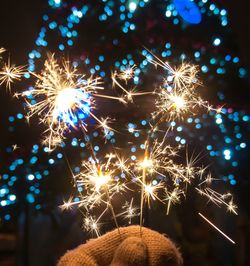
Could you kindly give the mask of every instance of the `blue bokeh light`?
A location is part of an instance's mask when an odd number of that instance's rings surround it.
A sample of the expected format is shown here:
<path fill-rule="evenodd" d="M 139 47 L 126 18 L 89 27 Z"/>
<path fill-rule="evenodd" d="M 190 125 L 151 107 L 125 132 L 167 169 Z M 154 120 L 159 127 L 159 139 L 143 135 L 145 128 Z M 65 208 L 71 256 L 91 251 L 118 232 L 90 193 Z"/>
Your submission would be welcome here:
<path fill-rule="evenodd" d="M 182 18 L 187 22 L 193 24 L 198 24 L 201 22 L 202 18 L 201 12 L 200 11 L 196 4 L 193 1 L 189 0 L 173 0 L 174 6 L 175 4 L 176 9 L 179 13 Z"/>

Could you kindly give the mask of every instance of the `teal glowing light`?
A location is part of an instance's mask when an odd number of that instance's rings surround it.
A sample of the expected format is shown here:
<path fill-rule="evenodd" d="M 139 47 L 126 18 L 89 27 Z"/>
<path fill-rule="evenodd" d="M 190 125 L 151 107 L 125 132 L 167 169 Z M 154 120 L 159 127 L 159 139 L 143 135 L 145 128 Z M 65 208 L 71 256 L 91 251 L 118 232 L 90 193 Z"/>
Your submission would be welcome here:
<path fill-rule="evenodd" d="M 218 46 L 222 43 L 221 42 L 220 38 L 215 38 L 213 42 L 214 46 Z"/>
<path fill-rule="evenodd" d="M 129 3 L 129 10 L 130 12 L 134 12 L 136 10 L 137 6 L 136 2 L 133 1 Z"/>
<path fill-rule="evenodd" d="M 29 174 L 27 177 L 28 180 L 31 181 L 35 179 L 33 178 L 35 178 L 33 174 Z"/>
<path fill-rule="evenodd" d="M 26 200 L 30 203 L 34 203 L 35 201 L 34 195 L 30 193 L 28 195 L 27 193 Z"/>
<path fill-rule="evenodd" d="M 226 148 L 223 152 L 224 156 L 226 160 L 230 160 L 231 158 L 231 150 L 227 149 Z"/>
<path fill-rule="evenodd" d="M 15 201 L 16 200 L 16 196 L 14 194 L 10 194 L 12 195 L 9 195 L 9 200 L 11 201 Z"/>

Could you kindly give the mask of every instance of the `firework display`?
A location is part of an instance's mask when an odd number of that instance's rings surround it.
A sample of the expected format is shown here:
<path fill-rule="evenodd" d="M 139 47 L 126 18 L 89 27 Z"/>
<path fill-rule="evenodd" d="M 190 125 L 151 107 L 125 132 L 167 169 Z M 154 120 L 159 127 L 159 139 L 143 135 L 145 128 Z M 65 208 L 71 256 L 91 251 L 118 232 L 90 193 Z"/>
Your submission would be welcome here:
<path fill-rule="evenodd" d="M 17 143 L 12 143 L 6 150 L 8 154 L 14 154 L 15 159 L 2 175 L 3 184 L 0 188 L 0 205 L 5 208 L 4 219 L 8 221 L 11 217 L 8 207 L 18 203 L 18 197 L 14 188 L 21 172 L 28 182 L 25 199 L 38 210 L 40 209 L 39 196 L 42 192 L 39 186 L 42 178 L 48 178 L 53 168 L 67 160 L 67 148 L 73 149 L 75 154 L 80 154 L 77 162 L 69 165 L 75 190 L 71 197 L 60 207 L 65 210 L 77 205 L 83 214 L 84 229 L 100 236 L 102 223 L 109 222 L 104 217 L 110 211 L 115 225 L 119 226 L 117 219 L 121 218 L 130 223 L 139 218 L 142 227 L 144 211 L 157 201 L 164 205 L 166 215 L 172 212 L 173 205 L 181 203 L 186 197 L 189 190 L 200 195 L 209 202 L 221 207 L 232 213 L 237 215 L 237 208 L 230 193 L 218 193 L 213 184 L 220 180 L 232 185 L 236 184 L 235 174 L 239 165 L 238 154 L 247 147 L 248 140 L 246 136 L 249 129 L 249 114 L 242 110 L 237 110 L 226 103 L 226 75 L 234 72 L 234 79 L 244 83 L 247 72 L 239 63 L 239 57 L 233 52 L 223 52 L 223 30 L 228 28 L 227 11 L 207 1 L 158 1 L 162 21 L 175 29 L 181 40 L 186 37 L 191 27 L 200 27 L 205 20 L 215 21 L 216 26 L 214 34 L 208 34 L 202 41 L 190 40 L 183 46 L 178 46 L 178 36 L 159 41 L 154 31 L 154 21 L 149 22 L 146 29 L 152 42 L 140 43 L 133 34 L 142 30 L 139 14 L 145 12 L 147 17 L 152 5 L 151 1 L 98 1 L 98 10 L 91 1 L 74 3 L 50 0 L 48 13 L 43 16 L 43 25 L 36 41 L 36 46 L 29 54 L 28 67 L 17 67 L 1 57 L 0 83 L 10 89 L 13 81 L 18 81 L 23 77 L 31 85 L 25 90 L 14 94 L 20 99 L 26 99 L 25 111 L 9 117 L 10 131 L 15 131 L 15 123 L 26 117 L 31 125 L 38 118 L 43 128 L 43 138 L 41 142 L 32 143 L 29 159 L 19 156 Z M 93 16 L 99 24 L 108 28 L 116 21 L 117 31 L 111 33 L 112 39 L 106 38 L 103 32 L 97 33 L 96 44 L 91 47 L 87 44 L 80 53 L 74 52 L 80 33 L 80 25 Z M 212 158 L 216 156 L 217 166 L 225 168 L 213 177 L 208 168 L 200 163 L 198 155 L 189 156 L 190 149 L 184 146 L 197 137 Z M 102 100 L 109 105 L 115 104 L 125 110 L 136 108 L 138 115 L 119 119 L 119 112 L 115 120 L 110 109 L 103 107 Z M 217 82 L 219 88 L 210 93 L 215 97 L 207 97 L 208 87 Z M 124 38 L 137 44 L 132 49 L 124 43 Z M 63 59 L 67 50 L 74 55 L 68 60 Z M 122 195 L 119 201 L 119 211 L 116 210 L 114 200 Z M 56 39 L 55 47 L 49 46 L 52 38 Z M 65 18 L 56 14 L 58 10 L 65 13 Z M 215 133 L 209 137 L 208 128 Z M 57 51 L 53 54 L 47 55 L 49 50 Z M 45 61 L 44 67 L 38 67 L 41 62 Z M 4 54 L 4 49 L 0 48 L 0 56 Z M 217 98 L 214 102 L 206 98 Z M 203 214 L 198 214 L 208 222 Z M 106 43 L 105 49 L 99 48 Z M 86 28 L 86 36 L 90 32 Z M 164 24 L 161 30 L 166 30 Z"/>

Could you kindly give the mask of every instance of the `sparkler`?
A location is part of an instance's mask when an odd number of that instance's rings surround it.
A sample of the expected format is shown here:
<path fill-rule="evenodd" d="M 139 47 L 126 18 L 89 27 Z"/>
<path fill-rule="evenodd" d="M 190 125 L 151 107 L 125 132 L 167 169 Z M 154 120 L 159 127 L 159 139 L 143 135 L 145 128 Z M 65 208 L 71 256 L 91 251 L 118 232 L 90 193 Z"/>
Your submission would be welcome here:
<path fill-rule="evenodd" d="M 197 93 L 197 88 L 202 85 L 197 76 L 198 74 L 198 67 L 187 63 L 183 62 L 180 67 L 176 68 L 172 68 L 168 62 L 164 62 L 158 57 L 150 52 L 150 56 L 147 56 L 147 60 L 151 63 L 162 68 L 167 71 L 168 75 L 164 80 L 163 86 L 155 90 L 154 94 L 155 93 L 157 97 L 155 104 L 156 110 L 152 115 L 153 120 L 160 115 L 161 120 L 172 121 L 179 119 L 184 119 L 185 114 L 189 113 L 194 114 L 197 108 L 203 107 L 208 111 L 215 111 L 219 113 L 223 110 L 220 108 L 214 108 L 201 98 Z"/>
<path fill-rule="evenodd" d="M 127 189 L 126 182 L 121 183 L 118 177 L 125 173 L 129 177 L 129 169 L 125 162 L 117 154 L 110 153 L 105 156 L 105 162 L 100 162 L 97 158 L 93 159 L 93 158 L 88 161 L 83 161 L 82 166 L 82 170 L 80 174 L 74 177 L 78 189 L 85 192 L 79 195 L 80 199 L 79 201 L 75 202 L 71 199 L 63 204 L 61 207 L 63 209 L 67 209 L 74 205 L 83 206 L 89 214 L 95 207 L 100 206 L 104 204 L 106 207 L 103 213 L 94 221 L 89 215 L 85 217 L 85 222 L 87 221 L 92 222 L 92 226 L 85 226 L 85 228 L 91 231 L 95 231 L 98 236 L 97 226 L 98 222 L 109 208 L 119 232 L 119 227 L 114 210 L 112 204 L 112 199 L 116 193 L 126 192 Z M 94 227 L 96 230 L 93 229 L 93 225 Z"/>
<path fill-rule="evenodd" d="M 91 77 L 85 78 L 85 75 L 81 74 L 76 67 L 72 67 L 69 61 L 64 60 L 61 64 L 56 60 L 54 54 L 48 56 L 48 59 L 45 61 L 44 68 L 39 74 L 31 72 L 36 79 L 35 85 L 32 89 L 15 95 L 18 96 L 29 97 L 33 97 L 38 101 L 35 103 L 31 103 L 27 101 L 29 112 L 27 115 L 27 119 L 37 114 L 40 118 L 41 122 L 47 126 L 45 142 L 49 144 L 49 148 L 58 145 L 65 137 L 65 132 L 70 131 L 73 127 L 75 130 L 79 124 L 86 132 L 88 127 L 87 118 L 91 117 L 95 119 L 98 125 L 104 129 L 110 129 L 107 124 L 108 120 L 99 118 L 94 114 L 94 110 L 97 108 L 96 101 L 97 98 L 105 98 L 119 101 L 125 103 L 125 99 L 122 97 L 118 97 L 102 94 L 99 92 L 104 90 L 100 77 L 95 78 Z"/>
<path fill-rule="evenodd" d="M 173 204 L 179 203 L 181 196 L 185 196 L 186 186 L 192 182 L 200 173 L 201 168 L 194 166 L 195 160 L 187 161 L 187 165 L 179 164 L 175 162 L 175 158 L 178 154 L 178 149 L 173 148 L 169 145 L 165 145 L 165 138 L 161 143 L 156 139 L 150 148 L 149 146 L 149 142 L 146 142 L 145 147 L 145 152 L 143 160 L 135 163 L 137 164 L 135 166 L 138 172 L 142 171 L 142 177 L 138 178 L 138 182 L 141 186 L 141 196 L 140 219 L 140 224 L 142 227 L 142 222 L 144 201 L 146 201 L 148 206 L 150 207 L 150 200 L 157 200 L 163 204 L 167 201 L 167 214 L 169 214 L 170 206 Z M 159 191 L 162 191 L 163 197 L 159 196 Z"/>
<path fill-rule="evenodd" d="M 25 66 L 16 66 L 10 62 L 10 58 L 8 58 L 7 64 L 6 62 L 2 62 L 2 65 L 0 69 L 0 85 L 5 84 L 6 88 L 10 91 L 11 89 L 11 85 L 16 81 L 20 81 L 22 77 L 27 71 L 25 70 Z M 2 60 L 2 56 L 1 55 L 6 51 L 4 48 L 0 48 L 0 59 Z"/>
<path fill-rule="evenodd" d="M 222 206 L 226 206 L 227 210 L 232 213 L 237 215 L 237 206 L 234 204 L 232 195 L 229 193 L 221 194 L 208 187 L 215 179 L 209 174 L 205 175 L 207 167 L 199 167 L 195 166 L 196 158 L 189 161 L 188 158 L 186 165 L 175 163 L 175 157 L 178 156 L 178 150 L 174 149 L 170 146 L 164 144 L 164 141 L 159 143 L 156 139 L 150 149 L 148 145 L 145 145 L 147 151 L 143 160 L 136 163 L 137 172 L 142 170 L 142 177 L 137 179 L 137 183 L 141 185 L 141 196 L 140 219 L 140 224 L 142 227 L 143 207 L 145 201 L 150 208 L 150 202 L 156 200 L 167 205 L 167 209 L 166 214 L 169 214 L 171 205 L 173 205 L 181 202 L 181 198 L 186 196 L 187 185 L 189 185 L 197 178 L 202 180 L 195 189 L 198 191 L 201 196 L 208 198 L 208 200 L 220 207 Z M 228 238 L 224 233 L 213 225 L 218 231 Z M 164 193 L 160 193 L 161 190 Z"/>

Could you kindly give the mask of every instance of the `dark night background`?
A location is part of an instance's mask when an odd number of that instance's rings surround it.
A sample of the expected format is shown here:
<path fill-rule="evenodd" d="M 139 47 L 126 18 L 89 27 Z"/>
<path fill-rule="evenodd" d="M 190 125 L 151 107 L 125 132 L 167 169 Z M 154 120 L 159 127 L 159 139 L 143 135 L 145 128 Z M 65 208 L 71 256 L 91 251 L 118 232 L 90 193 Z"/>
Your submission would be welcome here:
<path fill-rule="evenodd" d="M 231 192 L 236 193 L 241 202 L 244 209 L 243 213 L 237 221 L 229 222 L 226 218 L 222 221 L 228 229 L 236 224 L 240 228 L 242 235 L 238 237 L 239 245 L 233 246 L 226 242 L 221 243 L 221 237 L 212 231 L 206 232 L 207 226 L 203 224 L 201 229 L 197 224 L 197 230 L 191 232 L 187 238 L 192 239 L 191 233 L 195 235 L 194 240 L 189 243 L 184 241 L 179 245 L 189 254 L 193 254 L 191 249 L 198 251 L 197 258 L 192 260 L 186 255 L 187 259 L 194 263 L 189 265 L 222 265 L 229 266 L 233 265 L 246 266 L 250 265 L 250 249 L 249 198 L 250 181 L 247 179 L 250 168 L 248 163 L 249 159 L 245 158 L 245 166 L 241 168 L 242 173 L 244 177 L 244 181 L 239 180 L 239 185 Z M 7 0 L 2 0 L 0 3 L 0 47 L 5 47 L 11 55 L 12 60 L 18 64 L 24 64 L 27 60 L 27 55 L 33 47 L 34 42 L 41 27 L 42 23 L 42 16 L 47 7 L 47 0 L 24 0 L 20 1 L 16 0 L 11 1 Z M 30 231 L 33 236 L 29 236 L 33 243 L 41 241 L 41 239 L 36 239 L 35 231 L 41 228 L 46 232 L 44 238 L 49 234 L 53 235 L 47 248 L 49 252 L 41 246 L 33 247 L 24 241 L 29 241 L 24 237 L 19 235 L 17 242 L 17 250 L 10 248 L 9 252 L 2 252 L 4 249 L 0 239 L 0 265 L 13 265 L 16 260 L 18 265 L 53 265 L 53 259 L 50 254 L 53 253 L 59 256 L 65 251 L 65 247 L 70 248 L 84 240 L 86 236 L 78 234 L 77 221 L 72 225 L 72 217 L 66 213 L 63 217 L 59 218 L 55 215 L 55 220 L 52 225 L 48 222 L 48 218 L 35 221 L 32 225 Z M 224 1 L 216 1 L 229 10 L 229 20 L 235 34 L 236 41 L 239 47 L 239 55 L 243 64 L 250 68 L 250 22 L 249 17 L 250 5 L 250 1 L 246 0 L 238 0 Z M 12 98 L 2 87 L 0 93 L 1 120 L 0 127 L 0 156 L 5 157 L 1 150 L 10 143 L 6 130 L 4 130 L 7 125 L 9 115 L 17 112 L 21 107 L 17 100 Z M 250 110 L 249 102 L 249 98 L 242 100 L 237 98 L 237 90 L 231 90 L 230 95 L 238 101 L 233 103 L 241 109 L 242 105 L 245 109 Z M 209 254 L 208 256 L 229 257 L 220 264 L 213 264 L 212 260 L 203 261 L 202 254 Z M 210 243 L 210 247 L 216 247 L 218 254 L 210 254 L 211 251 L 207 251 L 206 243 L 198 244 L 199 240 L 202 236 Z M 155 226 L 153 220 L 147 219 L 150 226 L 163 233 L 165 224 Z M 48 258 L 45 263 L 38 264 L 36 257 L 40 256 L 44 258 L 49 253 Z M 9 232 L 20 232 L 23 230 L 19 228 L 8 228 Z M 188 231 L 188 225 L 195 221 L 187 219 L 187 223 L 183 230 Z M 26 138 L 27 145 L 32 138 L 36 139 L 36 136 L 31 135 Z M 16 142 L 25 140 L 23 136 L 16 136 Z M 27 128 L 20 132 L 24 134 L 30 134 L 26 132 Z M 174 234 L 172 237 L 178 242 L 178 238 Z M 157 220 L 157 212 L 152 216 Z M 36 133 L 35 128 L 28 132 Z M 187 217 L 191 215 L 186 213 Z"/>

